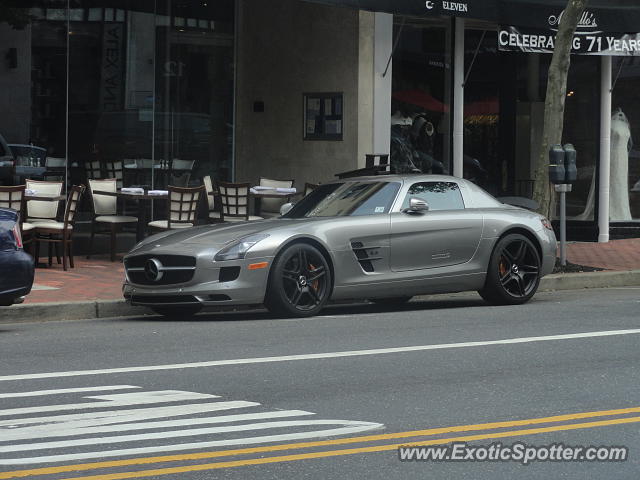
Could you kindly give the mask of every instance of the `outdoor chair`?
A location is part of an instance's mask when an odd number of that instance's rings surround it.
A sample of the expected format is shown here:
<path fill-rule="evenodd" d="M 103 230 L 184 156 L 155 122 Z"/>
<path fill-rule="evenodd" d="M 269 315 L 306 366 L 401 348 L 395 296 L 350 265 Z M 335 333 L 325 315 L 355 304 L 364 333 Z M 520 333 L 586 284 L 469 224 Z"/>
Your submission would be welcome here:
<path fill-rule="evenodd" d="M 116 179 L 116 184 L 118 189 L 123 187 L 123 181 L 124 177 L 123 170 L 123 161 L 106 161 L 106 178 Z"/>
<path fill-rule="evenodd" d="M 221 204 L 222 221 L 227 222 L 235 222 L 255 220 L 262 220 L 262 217 L 249 215 L 250 187 L 252 186 L 248 183 L 241 183 L 237 184 L 233 183 L 218 182 L 217 186 L 219 191 Z"/>
<path fill-rule="evenodd" d="M 98 191 L 117 192 L 117 179 L 90 180 L 88 181 L 92 199 L 93 211 L 93 217 L 91 225 L 91 233 L 88 259 L 93 251 L 93 243 L 95 234 L 110 234 L 110 260 L 115 262 L 117 233 L 121 232 L 124 226 L 138 223 L 138 218 L 133 216 L 118 215 L 117 208 L 117 197 L 105 195 L 95 194 L 94 191 Z"/>
<path fill-rule="evenodd" d="M 207 196 L 208 212 L 208 218 L 210 222 L 217 223 L 222 221 L 222 215 L 220 211 L 216 211 L 216 198 L 213 194 L 215 191 L 211 177 L 207 175 L 203 179 L 204 184 Z"/>
<path fill-rule="evenodd" d="M 188 188 L 168 186 L 169 198 L 167 201 L 167 220 L 158 220 L 147 223 L 151 229 L 162 230 L 183 229 L 195 226 L 197 221 L 197 210 L 201 196 L 206 194 L 205 187 L 203 186 L 192 188 Z"/>
<path fill-rule="evenodd" d="M 99 179 L 103 178 L 101 162 L 98 159 L 93 161 L 85 162 L 84 167 L 87 180 L 95 179 Z"/>
<path fill-rule="evenodd" d="M 58 247 L 62 245 L 62 262 L 64 271 L 67 271 L 67 260 L 71 268 L 74 268 L 72 248 L 72 238 L 75 220 L 80 201 L 85 190 L 85 185 L 81 185 L 72 187 L 69 193 L 65 210 L 63 222 L 34 222 L 35 228 L 35 254 L 36 262 L 38 264 L 40 243 L 48 243 L 49 266 L 52 266 L 52 246 L 56 247 L 56 254 L 58 251 Z"/>
<path fill-rule="evenodd" d="M 260 215 L 266 218 L 280 217 L 280 207 L 286 203 L 286 199 L 282 200 L 277 198 L 263 198 L 261 201 Z M 295 180 L 278 180 L 266 178 L 260 178 L 259 185 L 263 187 L 273 187 L 274 189 L 281 188 L 292 188 Z"/>
<path fill-rule="evenodd" d="M 45 162 L 45 166 L 46 170 L 43 175 L 46 180 L 53 181 L 64 181 L 66 176 L 66 170 L 67 162 L 66 158 L 52 157 L 46 157 Z"/>
<path fill-rule="evenodd" d="M 31 244 L 33 239 L 34 225 L 24 221 L 24 210 L 25 206 L 24 201 L 25 184 L 19 186 L 0 186 L 0 207 L 12 209 L 18 211 L 20 214 L 20 227 L 24 246 Z"/>
<path fill-rule="evenodd" d="M 32 223 L 36 221 L 41 222 L 57 222 L 59 206 L 59 202 L 53 202 L 36 200 L 26 201 L 26 215 L 25 222 Z M 26 180 L 26 190 L 31 190 L 40 194 L 56 196 L 61 195 L 63 183 L 61 182 Z"/>

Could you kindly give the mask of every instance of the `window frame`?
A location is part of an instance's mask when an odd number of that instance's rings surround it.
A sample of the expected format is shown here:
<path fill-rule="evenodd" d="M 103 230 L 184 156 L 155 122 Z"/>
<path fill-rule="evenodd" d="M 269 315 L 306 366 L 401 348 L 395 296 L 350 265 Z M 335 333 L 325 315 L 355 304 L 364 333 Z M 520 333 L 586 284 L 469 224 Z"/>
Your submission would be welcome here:
<path fill-rule="evenodd" d="M 397 203 L 397 207 L 391 211 L 403 212 L 405 202 L 410 196 L 410 191 L 415 185 L 424 184 L 443 183 L 455 185 L 460 196 L 460 199 L 462 203 L 462 208 L 453 208 L 432 210 L 430 205 L 429 212 L 439 212 L 458 211 L 465 210 L 469 208 L 465 199 L 465 194 L 463 186 L 461 183 L 449 179 L 443 180 L 425 180 L 408 182 L 398 198 Z"/>

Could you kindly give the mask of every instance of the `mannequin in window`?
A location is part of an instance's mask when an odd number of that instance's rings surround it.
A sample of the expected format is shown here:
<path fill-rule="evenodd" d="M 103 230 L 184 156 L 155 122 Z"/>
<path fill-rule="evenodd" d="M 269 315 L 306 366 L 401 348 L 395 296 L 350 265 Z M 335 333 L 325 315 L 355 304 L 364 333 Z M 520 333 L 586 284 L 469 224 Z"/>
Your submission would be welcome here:
<path fill-rule="evenodd" d="M 629 202 L 629 171 L 628 167 L 629 161 L 629 153 L 632 145 L 629 122 L 625 114 L 619 109 L 613 114 L 611 124 L 611 147 L 610 188 L 610 221 L 629 221 L 632 219 Z"/>
<path fill-rule="evenodd" d="M 632 145 L 629 120 L 619 107 L 612 116 L 611 123 L 610 187 L 609 209 L 610 221 L 616 222 L 632 220 L 629 203 L 628 171 L 629 155 Z M 594 219 L 595 191 L 595 168 L 591 185 L 584 211 L 580 215 L 568 218 L 574 220 L 590 220 Z"/>

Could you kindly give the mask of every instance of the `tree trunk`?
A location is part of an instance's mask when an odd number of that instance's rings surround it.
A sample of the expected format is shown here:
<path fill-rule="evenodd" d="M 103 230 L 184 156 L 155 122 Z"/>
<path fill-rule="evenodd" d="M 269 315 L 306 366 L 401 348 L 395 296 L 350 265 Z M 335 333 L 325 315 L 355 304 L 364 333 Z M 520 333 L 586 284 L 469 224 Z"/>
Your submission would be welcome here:
<path fill-rule="evenodd" d="M 570 54 L 576 28 L 587 4 L 588 0 L 568 0 L 568 4 L 563 13 L 556 38 L 551 64 L 549 69 L 545 105 L 544 125 L 540 153 L 534 172 L 534 199 L 539 205 L 539 212 L 551 218 L 555 212 L 555 196 L 548 177 L 548 154 L 550 146 L 562 143 L 562 137 L 568 72 L 570 64 Z"/>

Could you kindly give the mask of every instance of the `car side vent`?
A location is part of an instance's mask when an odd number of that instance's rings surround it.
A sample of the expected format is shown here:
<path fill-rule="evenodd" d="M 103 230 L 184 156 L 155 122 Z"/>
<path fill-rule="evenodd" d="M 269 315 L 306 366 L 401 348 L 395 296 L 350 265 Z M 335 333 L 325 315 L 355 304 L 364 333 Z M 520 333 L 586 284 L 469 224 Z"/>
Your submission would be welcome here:
<path fill-rule="evenodd" d="M 373 262 L 382 258 L 379 255 L 380 247 L 376 246 L 365 247 L 362 242 L 352 242 L 351 245 L 352 249 L 362 268 L 365 272 L 370 273 L 374 272 L 375 270 Z"/>

